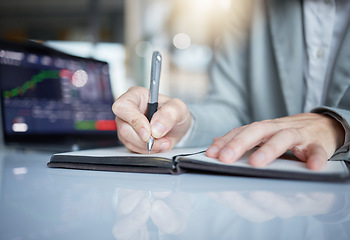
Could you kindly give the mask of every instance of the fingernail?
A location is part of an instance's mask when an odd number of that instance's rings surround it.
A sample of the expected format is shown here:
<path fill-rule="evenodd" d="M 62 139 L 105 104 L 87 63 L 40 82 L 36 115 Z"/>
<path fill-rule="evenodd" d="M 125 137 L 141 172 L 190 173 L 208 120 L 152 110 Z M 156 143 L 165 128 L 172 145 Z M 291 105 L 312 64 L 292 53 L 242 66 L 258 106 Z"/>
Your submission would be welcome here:
<path fill-rule="evenodd" d="M 161 122 L 155 121 L 157 122 L 153 123 L 151 127 L 152 131 L 152 136 L 153 136 L 157 138 L 161 138 L 164 134 L 166 130 L 165 126 L 160 123 Z"/>
<path fill-rule="evenodd" d="M 224 148 L 220 154 L 219 159 L 224 162 L 232 162 L 233 160 L 234 155 L 234 151 L 228 148 L 225 148 L 225 150 Z"/>
<path fill-rule="evenodd" d="M 146 141 L 150 140 L 148 138 L 148 134 L 146 129 L 145 128 L 141 128 L 139 131 L 139 135 L 142 140 L 146 142 Z"/>
<path fill-rule="evenodd" d="M 321 160 L 317 159 L 313 160 L 315 161 L 309 161 L 308 165 L 307 165 L 310 169 L 315 170 L 321 170 L 323 168 L 324 164 Z"/>
<path fill-rule="evenodd" d="M 253 161 L 252 159 L 254 166 L 263 166 L 265 165 L 266 157 L 265 153 L 261 152 L 263 151 L 258 151 L 256 152 L 255 152 L 253 156 Z"/>
<path fill-rule="evenodd" d="M 207 150 L 207 156 L 215 158 L 218 156 L 219 150 L 216 146 L 210 146 Z"/>

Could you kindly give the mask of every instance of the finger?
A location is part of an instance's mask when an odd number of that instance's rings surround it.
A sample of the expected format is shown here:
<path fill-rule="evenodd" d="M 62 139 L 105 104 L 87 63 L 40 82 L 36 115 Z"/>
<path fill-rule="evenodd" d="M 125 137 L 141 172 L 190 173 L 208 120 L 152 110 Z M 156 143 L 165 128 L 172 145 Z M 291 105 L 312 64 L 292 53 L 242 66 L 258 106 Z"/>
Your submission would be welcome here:
<path fill-rule="evenodd" d="M 156 198 L 163 199 L 169 197 L 172 193 L 172 191 L 152 191 L 153 196 Z"/>
<path fill-rule="evenodd" d="M 118 139 L 123 143 L 126 148 L 133 152 L 145 154 L 146 153 L 148 153 L 147 146 L 145 142 L 141 140 L 132 127 L 127 123 L 119 119 L 118 121 L 117 119 L 118 131 Z M 152 153 L 154 153 L 166 151 L 170 149 L 173 145 L 171 139 L 165 137 L 161 139 L 155 139 L 151 154 Z"/>
<path fill-rule="evenodd" d="M 150 139 L 150 126 L 149 122 L 144 114 L 145 114 L 147 108 L 148 96 L 148 89 L 138 87 L 134 87 L 129 89 L 126 93 L 119 97 L 113 104 L 112 109 L 117 118 L 129 124 L 143 141 L 146 142 Z"/>
<path fill-rule="evenodd" d="M 226 146 L 228 142 L 238 134 L 245 126 L 237 128 L 236 128 L 228 132 L 228 133 L 221 137 L 215 138 L 213 142 L 208 148 L 206 152 L 206 155 L 209 157 L 214 158 L 218 158 L 221 150 Z"/>
<path fill-rule="evenodd" d="M 154 144 L 150 153 L 151 154 L 153 154 L 166 151 L 170 149 L 171 149 L 171 143 L 168 138 L 161 138 L 163 139 L 156 140 L 155 139 Z M 124 144 L 126 148 L 133 152 L 143 154 L 149 154 L 146 143 L 143 143 L 143 145 L 141 147 L 137 145 L 133 144 L 133 142 L 130 142 L 126 140 L 124 140 L 123 144 Z"/>
<path fill-rule="evenodd" d="M 286 219 L 290 218 L 296 215 L 296 210 L 293 204 L 289 203 L 287 198 L 275 193 L 266 191 L 255 191 L 250 194 L 251 199 L 255 202 L 262 208 L 271 213 L 281 218 Z"/>
<path fill-rule="evenodd" d="M 124 142 L 125 147 L 131 151 L 132 152 L 143 154 L 153 154 L 167 151 L 172 148 L 171 145 L 172 147 L 170 140 L 167 138 L 161 138 L 163 139 L 155 140 L 154 139 L 154 144 L 150 153 L 148 150 L 145 142 L 142 147 L 133 144 L 133 143 L 126 140 Z"/>
<path fill-rule="evenodd" d="M 117 212 L 123 215 L 125 215 L 129 214 L 133 211 L 143 198 L 145 198 L 146 194 L 145 191 L 130 190 L 122 189 L 118 191 L 118 199 L 119 197 L 117 208 Z"/>
<path fill-rule="evenodd" d="M 222 198 L 230 208 L 234 210 L 237 214 L 248 220 L 252 222 L 264 222 L 272 219 L 275 218 L 275 215 L 268 211 L 267 211 L 259 206 L 241 193 L 239 192 L 222 192 L 220 194 Z"/>
<path fill-rule="evenodd" d="M 326 150 L 320 145 L 318 144 L 311 144 L 307 146 L 307 163 L 306 163 L 308 168 L 314 170 L 320 170 L 326 166 L 328 159 Z"/>
<path fill-rule="evenodd" d="M 151 120 L 151 126 L 152 136 L 155 138 L 160 138 L 164 136 L 175 127 L 184 127 L 180 131 L 186 132 L 189 127 L 191 118 L 190 114 L 187 107 L 184 102 L 178 99 L 170 99 L 162 95 L 160 97 L 160 101 L 162 104 L 157 111 L 153 116 Z"/>
<path fill-rule="evenodd" d="M 179 221 L 178 222 L 179 216 L 179 215 L 175 213 L 173 209 L 172 209 L 166 204 L 162 201 L 158 200 L 156 200 L 152 205 L 151 217 L 154 223 L 160 230 L 166 234 L 173 234 L 178 233 L 179 230 L 181 225 Z"/>
<path fill-rule="evenodd" d="M 118 129 L 117 133 L 118 135 L 118 139 L 123 143 L 125 147 L 129 149 L 130 151 L 140 153 L 146 153 L 147 151 L 146 143 L 141 139 L 140 138 L 135 131 L 128 123 L 123 121 L 119 119 L 117 122 Z"/>
<path fill-rule="evenodd" d="M 290 149 L 297 158 L 302 161 L 305 162 L 307 161 L 307 153 L 305 147 L 301 145 L 297 145 Z"/>
<path fill-rule="evenodd" d="M 325 214 L 329 212 L 332 207 L 334 203 L 335 198 L 334 193 L 320 192 L 309 192 L 307 193 L 299 193 L 297 197 L 296 195 L 296 200 L 302 204 L 297 204 L 298 215 L 301 216 L 312 216 L 320 214 Z"/>
<path fill-rule="evenodd" d="M 230 140 L 224 148 L 220 151 L 218 159 L 223 162 L 228 163 L 232 163 L 236 161 L 246 152 L 259 144 L 263 140 L 270 137 L 271 134 L 277 131 L 277 125 L 272 123 L 268 121 L 262 122 L 256 122 L 249 125 L 242 129 L 234 138 Z"/>
<path fill-rule="evenodd" d="M 164 137 L 160 139 L 155 139 L 154 141 L 154 145 L 153 145 L 151 153 L 157 153 L 167 151 L 171 149 L 172 147 L 172 145 L 170 139 L 166 137 Z"/>
<path fill-rule="evenodd" d="M 262 167 L 267 165 L 279 157 L 283 154 L 289 149 L 295 146 L 300 145 L 302 140 L 304 139 L 302 135 L 298 129 L 291 128 L 287 129 L 284 129 L 278 132 L 273 135 L 258 149 L 250 156 L 249 160 L 251 165 L 257 167 Z"/>
<path fill-rule="evenodd" d="M 151 205 L 148 199 L 144 197 L 137 205 L 131 213 L 124 218 L 116 222 L 114 226 L 112 231 L 115 238 L 118 239 L 129 239 L 139 231 L 146 223 L 149 218 L 151 210 Z"/>

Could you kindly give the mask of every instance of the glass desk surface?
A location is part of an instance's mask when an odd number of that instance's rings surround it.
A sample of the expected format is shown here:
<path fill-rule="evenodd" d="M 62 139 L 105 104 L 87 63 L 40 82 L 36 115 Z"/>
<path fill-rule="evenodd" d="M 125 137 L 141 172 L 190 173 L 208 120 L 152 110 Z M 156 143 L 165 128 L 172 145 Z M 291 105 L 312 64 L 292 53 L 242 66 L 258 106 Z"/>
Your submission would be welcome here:
<path fill-rule="evenodd" d="M 168 175 L 125 173 L 56 169 L 46 167 L 51 153 L 19 152 L 1 149 L 0 158 L 0 239 L 9 240 L 34 239 L 206 239 L 350 239 L 350 183 L 331 183 L 278 180 L 199 174 Z"/>

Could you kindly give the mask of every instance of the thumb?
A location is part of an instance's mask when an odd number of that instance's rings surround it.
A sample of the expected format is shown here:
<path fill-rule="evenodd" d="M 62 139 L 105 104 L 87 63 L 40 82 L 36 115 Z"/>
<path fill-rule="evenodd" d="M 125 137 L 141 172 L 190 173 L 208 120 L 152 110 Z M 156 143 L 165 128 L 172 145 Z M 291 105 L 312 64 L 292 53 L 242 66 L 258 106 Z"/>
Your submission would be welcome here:
<path fill-rule="evenodd" d="M 316 170 L 321 170 L 327 163 L 328 158 L 325 150 L 321 145 L 317 144 L 310 144 L 308 147 L 307 166 L 309 169 Z"/>

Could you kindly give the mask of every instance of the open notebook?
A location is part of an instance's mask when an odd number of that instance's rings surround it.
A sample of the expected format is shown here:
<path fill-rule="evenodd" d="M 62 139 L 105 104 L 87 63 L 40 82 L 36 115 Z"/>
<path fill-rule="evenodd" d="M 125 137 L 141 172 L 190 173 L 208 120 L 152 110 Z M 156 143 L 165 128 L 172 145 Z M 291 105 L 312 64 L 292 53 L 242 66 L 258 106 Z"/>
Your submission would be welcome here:
<path fill-rule="evenodd" d="M 50 167 L 76 169 L 112 171 L 127 172 L 154 173 L 160 173 L 179 174 L 187 172 L 201 172 L 230 175 L 259 177 L 289 179 L 332 181 L 344 181 L 350 179 L 349 163 L 345 161 L 329 161 L 324 169 L 320 171 L 313 171 L 306 168 L 305 163 L 295 159 L 279 158 L 268 166 L 263 168 L 256 168 L 249 165 L 248 160 L 249 152 L 245 155 L 237 162 L 233 164 L 226 164 L 214 159 L 206 157 L 205 152 L 202 148 L 192 148 L 174 149 L 165 153 L 151 154 L 140 154 L 132 153 L 123 147 L 117 147 L 113 148 L 109 148 L 53 154 L 48 165 Z"/>

